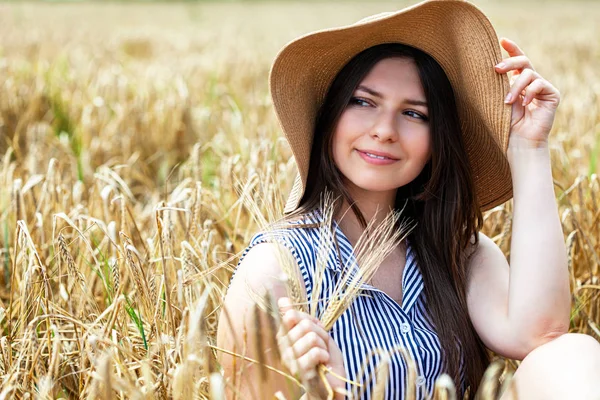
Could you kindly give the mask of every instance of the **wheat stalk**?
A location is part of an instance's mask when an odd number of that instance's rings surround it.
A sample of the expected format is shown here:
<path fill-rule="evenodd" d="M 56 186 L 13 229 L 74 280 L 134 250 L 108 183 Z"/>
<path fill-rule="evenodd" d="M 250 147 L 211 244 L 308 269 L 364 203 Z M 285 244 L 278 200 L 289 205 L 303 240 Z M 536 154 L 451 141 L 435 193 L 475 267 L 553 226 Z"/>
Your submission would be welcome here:
<path fill-rule="evenodd" d="M 265 300 L 264 302 L 267 306 L 266 312 L 267 326 L 267 335 L 268 341 L 272 354 L 272 358 L 276 360 L 281 360 L 281 355 L 279 350 L 279 346 L 277 340 L 277 333 L 281 324 L 281 320 L 279 310 L 274 298 L 269 290 L 266 290 L 264 296 Z"/>
<path fill-rule="evenodd" d="M 376 378 L 376 383 L 372 393 L 372 398 L 375 400 L 385 400 L 385 391 L 389 376 L 390 360 L 389 356 L 384 356 L 378 365 L 377 369 Z"/>
<path fill-rule="evenodd" d="M 481 385 L 475 395 L 475 400 L 486 399 L 495 399 L 498 392 L 499 379 L 505 367 L 505 361 L 502 359 L 496 359 L 489 365 L 485 372 L 481 382 Z"/>
<path fill-rule="evenodd" d="M 266 363 L 264 351 L 263 340 L 263 335 L 264 335 L 260 312 L 260 309 L 256 303 L 254 303 L 252 309 L 254 325 L 252 331 L 253 334 L 254 352 L 256 354 L 260 373 L 259 375 L 262 383 L 266 382 L 267 376 L 267 371 L 265 367 Z"/>
<path fill-rule="evenodd" d="M 272 3 L 261 18 L 237 24 L 243 18 L 234 5 L 226 8 L 233 24 L 214 25 L 222 9 L 205 3 L 191 8 L 180 22 L 176 10 L 159 4 L 143 21 L 155 21 L 142 28 L 120 6 L 100 12 L 94 6 L 79 8 L 77 18 L 67 8 L 5 5 L 0 31 L 0 303 L 0 399 L 38 397 L 105 398 L 97 350 L 110 353 L 112 398 L 150 399 L 172 396 L 176 369 L 187 362 L 181 377 L 194 368 L 192 398 L 222 398 L 225 385 L 211 359 L 217 322 L 233 266 L 251 233 L 278 220 L 297 166 L 271 108 L 265 71 L 270 60 L 258 55 L 280 48 L 281 29 L 294 29 L 330 9 L 329 4 L 293 9 L 297 26 L 273 27 L 289 8 Z M 550 147 L 557 204 L 568 251 L 568 267 L 574 294 L 571 331 L 599 336 L 600 227 L 597 126 L 600 119 L 598 81 L 592 74 L 600 43 L 590 39 L 595 15 L 582 7 L 573 5 L 577 23 L 562 20 L 560 31 L 569 33 L 544 42 L 533 40 L 540 30 L 523 31 L 523 40 L 536 44 L 532 51 L 548 59 L 548 74 L 556 77 L 565 96 L 555 120 Z M 508 253 L 512 206 L 509 202 L 484 213 L 483 231 Z M 343 309 L 344 297 L 313 291 L 312 298 L 300 300 L 302 278 L 289 274 L 298 284 L 293 304 L 322 318 L 327 304 Z M 158 239 L 163 241 L 168 286 L 172 295 L 175 274 L 181 274 L 176 288 L 186 301 L 172 303 L 173 321 L 165 313 L 162 290 L 151 289 L 162 284 L 155 269 L 161 258 Z M 185 204 L 186 220 L 180 213 L 163 217 L 165 236 L 158 236 L 154 213 L 162 200 L 172 205 Z M 321 254 L 336 251 L 334 230 L 322 230 Z M 548 47 L 567 43 L 570 69 Z M 194 347 L 186 340 L 192 324 L 202 331 Z M 69 267 L 65 247 L 85 282 L 86 292 L 80 290 L 81 278 Z M 70 42 L 68 58 L 56 44 L 63 35 Z M 290 262 L 288 272 L 299 272 L 288 248 L 281 249 Z M 84 23 L 83 35 L 69 36 L 65 27 L 74 28 Z M 206 24 L 196 24 L 196 14 L 216 15 Z M 335 14 L 344 17 L 353 8 L 337 4 Z M 76 233 L 75 237 L 56 227 L 61 219 Z M 206 305 L 197 315 L 195 305 L 207 290 Z M 551 21 L 559 8 L 544 8 L 544 19 Z M 119 230 L 132 236 L 128 246 L 116 236 Z M 232 42 L 227 26 L 242 29 Z M 178 25 L 164 36 L 166 19 Z M 271 328 L 271 319 L 263 319 L 263 332 Z M 266 296 L 257 296 L 259 305 L 270 303 Z M 520 11 L 525 16 L 535 8 L 523 6 Z M 322 255 L 312 279 L 319 277 Z M 62 256 L 58 237 L 61 232 L 64 240 Z M 112 277 L 114 293 L 102 281 L 110 281 Z M 167 323 L 169 335 L 159 334 Z M 243 373 L 242 363 L 236 363 L 236 371 Z M 248 198 L 256 203 L 253 209 L 247 205 Z M 320 367 L 319 377 L 328 373 Z"/>
<path fill-rule="evenodd" d="M 333 217 L 333 213 L 335 209 L 333 195 L 329 190 L 322 194 L 320 208 L 322 212 L 321 221 L 319 225 L 319 246 L 316 252 L 316 262 L 314 276 L 314 285 L 311 303 L 311 315 L 321 319 L 322 315 L 317 313 L 319 309 L 318 305 L 321 300 L 322 283 L 324 282 L 324 276 L 329 256 L 334 250 L 334 246 Z"/>
<path fill-rule="evenodd" d="M 370 281 L 381 264 L 398 246 L 400 242 L 406 238 L 414 226 L 404 224 L 398 227 L 400 213 L 393 211 L 388 213 L 381 223 L 375 227 L 375 219 L 371 220 L 359 238 L 354 250 L 355 258 L 358 268 L 354 268 L 351 259 L 346 261 L 343 274 L 340 280 L 336 285 L 332 296 L 325 310 L 321 319 L 326 330 L 330 330 L 335 322 L 347 309 L 360 293 L 362 284 Z"/>
<path fill-rule="evenodd" d="M 456 388 L 454 383 L 452 379 L 448 374 L 444 373 L 437 378 L 434 385 L 434 399 L 439 400 L 456 400 Z"/>
<path fill-rule="evenodd" d="M 109 263 L 110 266 L 113 283 L 113 296 L 117 294 L 119 292 L 120 284 L 120 278 L 119 265 L 116 259 L 112 259 Z"/>
<path fill-rule="evenodd" d="M 86 289 L 85 278 L 79 269 L 68 249 L 64 236 L 60 233 L 57 240 L 60 254 L 62 261 L 66 264 L 69 275 L 73 277 L 77 281 L 81 287 L 82 291 L 85 293 Z"/>
<path fill-rule="evenodd" d="M 511 393 L 511 397 L 516 400 L 518 400 L 518 394 L 516 388 L 516 384 L 514 378 L 513 379 L 514 374 L 510 372 L 508 372 L 505 376 L 500 389 L 498 396 L 504 396 L 502 395 L 508 391 L 512 392 Z"/>

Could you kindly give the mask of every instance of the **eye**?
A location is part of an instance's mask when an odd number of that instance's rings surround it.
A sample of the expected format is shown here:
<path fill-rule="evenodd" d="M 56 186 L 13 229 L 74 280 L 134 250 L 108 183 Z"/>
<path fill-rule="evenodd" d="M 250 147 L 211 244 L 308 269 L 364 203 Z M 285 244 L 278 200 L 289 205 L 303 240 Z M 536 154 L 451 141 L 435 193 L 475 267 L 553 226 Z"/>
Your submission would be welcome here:
<path fill-rule="evenodd" d="M 424 121 L 428 121 L 428 117 L 424 115 L 414 111 L 410 110 L 409 110 L 404 113 L 412 116 L 412 117 L 420 119 Z"/>
<path fill-rule="evenodd" d="M 368 106 L 370 106 L 370 104 L 367 100 L 357 97 L 352 97 L 350 100 L 349 104 L 352 105 L 357 105 L 361 107 Z"/>

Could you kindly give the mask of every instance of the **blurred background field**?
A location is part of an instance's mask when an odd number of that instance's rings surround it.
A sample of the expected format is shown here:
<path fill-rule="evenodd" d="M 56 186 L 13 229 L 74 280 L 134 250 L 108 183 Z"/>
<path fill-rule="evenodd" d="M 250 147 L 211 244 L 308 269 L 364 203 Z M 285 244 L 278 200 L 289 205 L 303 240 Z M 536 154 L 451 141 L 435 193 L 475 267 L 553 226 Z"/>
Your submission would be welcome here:
<path fill-rule="evenodd" d="M 279 48 L 292 38 L 315 29 L 351 23 L 370 14 L 402 8 L 410 2 L 309 2 L 91 3 L 0 3 L 0 398 L 41 397 L 208 398 L 210 373 L 214 372 L 212 390 L 219 388 L 214 338 L 220 302 L 239 253 L 262 223 L 259 215 L 279 214 L 294 176 L 294 164 L 271 108 L 267 80 L 270 63 Z M 514 39 L 525 50 L 537 70 L 561 91 L 562 99 L 551 137 L 555 189 L 569 251 L 573 293 L 572 332 L 585 332 L 600 340 L 600 182 L 597 177 L 600 139 L 600 2 L 506 2 L 480 1 L 475 3 L 489 16 L 499 35 Z M 510 202 L 487 213 L 485 230 L 509 257 L 511 208 Z M 510 361 L 507 371 L 518 364 Z"/>

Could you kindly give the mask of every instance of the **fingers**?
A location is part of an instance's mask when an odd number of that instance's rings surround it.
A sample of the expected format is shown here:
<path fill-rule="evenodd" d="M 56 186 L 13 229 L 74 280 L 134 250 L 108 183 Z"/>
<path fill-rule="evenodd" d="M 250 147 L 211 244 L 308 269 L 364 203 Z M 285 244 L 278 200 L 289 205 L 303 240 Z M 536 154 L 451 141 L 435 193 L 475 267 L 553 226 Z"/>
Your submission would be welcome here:
<path fill-rule="evenodd" d="M 526 69 L 535 70 L 530 60 L 516 44 L 516 43 L 506 38 L 502 38 L 500 42 L 502 46 L 508 53 L 510 57 L 503 60 L 494 67 L 497 73 L 505 73 L 512 72 L 511 83 L 514 81 L 516 76 L 520 74 Z"/>
<path fill-rule="evenodd" d="M 308 358 L 315 356 L 311 352 L 315 353 L 314 350 L 319 348 L 323 352 L 316 352 L 320 354 L 324 352 L 323 357 L 327 359 L 323 362 L 329 361 L 329 354 L 325 342 L 314 332 L 310 331 L 297 340 L 293 341 L 290 341 L 291 346 L 286 347 L 282 353 L 282 357 L 288 359 L 295 358 L 301 360 L 309 354 Z"/>
<path fill-rule="evenodd" d="M 504 48 L 511 57 L 516 56 L 523 55 L 525 54 L 515 42 L 507 38 L 504 38 L 504 37 L 500 39 L 500 43 L 503 48 Z"/>
<path fill-rule="evenodd" d="M 290 341 L 294 342 L 298 340 L 303 336 L 309 332 L 314 332 L 326 345 L 329 340 L 329 335 L 322 326 L 320 322 L 307 314 L 299 312 L 294 310 L 295 311 L 288 311 L 284 316 L 282 320 L 288 330 L 288 336 Z"/>
<path fill-rule="evenodd" d="M 323 330 L 308 320 L 303 320 L 288 332 L 288 337 L 291 343 L 294 343 L 294 347 L 298 345 L 298 350 L 295 354 L 300 355 L 307 351 L 306 349 L 301 352 L 299 350 L 309 347 L 318 346 L 326 350 L 327 350 L 328 335 L 325 331 L 325 335 L 316 331 Z"/>
<path fill-rule="evenodd" d="M 510 104 L 514 103 L 519 97 L 523 106 L 528 105 L 533 99 L 537 98 L 552 101 L 558 97 L 558 90 L 549 82 L 540 76 L 537 72 L 527 69 L 515 81 L 511 87 L 509 92 L 505 99 L 505 103 Z"/>
<path fill-rule="evenodd" d="M 555 98 L 558 93 L 558 91 L 551 83 L 544 79 L 535 79 L 531 84 L 526 87 L 524 95 L 522 101 L 522 105 L 525 106 L 529 104 L 533 99 L 538 98 L 549 100 Z M 556 101 L 557 105 L 559 100 L 557 97 Z"/>
<path fill-rule="evenodd" d="M 542 80 L 541 76 L 534 71 L 530 69 L 526 69 L 514 82 L 511 87 L 505 99 L 505 104 L 511 104 L 515 102 L 519 97 L 519 95 L 523 93 L 526 94 L 527 92 L 523 92 L 530 84 L 536 80 Z"/>
<path fill-rule="evenodd" d="M 292 304 L 289 298 L 283 297 L 279 299 L 278 304 L 283 313 L 282 320 L 282 329 L 278 335 L 278 340 L 283 361 L 293 374 L 299 374 L 301 379 L 306 381 L 316 376 L 317 372 L 317 366 L 322 363 L 328 363 L 330 356 L 327 345 L 330 337 L 318 320 L 306 313 L 293 309 Z"/>
<path fill-rule="evenodd" d="M 502 46 L 508 53 L 510 57 L 503 60 L 494 67 L 497 73 L 505 73 L 512 72 L 510 83 L 510 90 L 505 99 L 505 103 L 511 104 L 518 100 L 525 106 L 529 104 L 535 97 L 542 98 L 545 94 L 550 98 L 557 97 L 559 91 L 534 70 L 532 63 L 519 46 L 513 41 L 503 37 L 500 41 Z"/>
<path fill-rule="evenodd" d="M 329 360 L 329 353 L 325 350 L 319 347 L 314 347 L 303 355 L 299 357 L 294 356 L 291 352 L 284 352 L 282 355 L 282 359 L 292 374 L 300 376 L 302 380 L 307 381 L 317 376 L 317 366 L 322 363 L 327 363 Z"/>
<path fill-rule="evenodd" d="M 525 55 L 520 55 L 504 59 L 501 62 L 495 66 L 496 71 L 502 73 L 516 70 L 519 74 L 525 69 L 530 69 L 534 70 L 534 69 L 530 61 Z"/>
<path fill-rule="evenodd" d="M 297 340 L 307 332 L 312 330 L 316 332 L 326 344 L 329 339 L 329 335 L 325 330 L 321 322 L 317 318 L 313 317 L 306 313 L 293 309 L 290 300 L 286 297 L 280 298 L 278 303 L 283 313 L 282 322 L 287 329 L 290 340 L 294 341 Z"/>
<path fill-rule="evenodd" d="M 281 311 L 284 312 L 289 311 L 287 310 L 292 310 L 293 308 L 291 301 L 288 297 L 282 297 L 278 299 L 278 307 L 279 305 Z"/>

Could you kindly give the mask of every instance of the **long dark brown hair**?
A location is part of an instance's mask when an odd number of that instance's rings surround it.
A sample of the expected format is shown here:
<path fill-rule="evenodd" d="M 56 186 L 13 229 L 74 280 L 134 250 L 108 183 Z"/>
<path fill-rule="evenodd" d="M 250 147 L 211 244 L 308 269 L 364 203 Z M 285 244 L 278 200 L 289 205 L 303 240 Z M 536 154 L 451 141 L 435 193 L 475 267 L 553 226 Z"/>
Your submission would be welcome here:
<path fill-rule="evenodd" d="M 470 165 L 463 141 L 453 90 L 445 72 L 432 57 L 418 49 L 398 43 L 389 43 L 375 46 L 362 51 L 347 63 L 334 79 L 316 119 L 306 190 L 297 209 L 286 217 L 298 216 L 319 207 L 322 192 L 327 189 L 349 204 L 362 226 L 366 228 L 366 221 L 343 182 L 343 176 L 334 164 L 332 152 L 333 133 L 341 115 L 348 105 L 356 88 L 378 61 L 392 57 L 408 58 L 415 61 L 426 97 L 432 146 L 432 156 L 419 175 L 413 181 L 398 189 L 394 208 L 400 210 L 406 204 L 402 215 L 417 222 L 416 227 L 408 236 L 424 281 L 427 309 L 436 328 L 442 348 L 445 370 L 460 387 L 460 350 L 464 355 L 466 385 L 471 387 L 471 393 L 475 393 L 490 359 L 485 347 L 476 333 L 468 315 L 466 299 L 466 258 L 470 244 L 477 245 L 477 233 L 481 228 L 483 220 L 477 201 Z M 337 201 L 335 213 L 341 208 L 343 202 Z"/>

